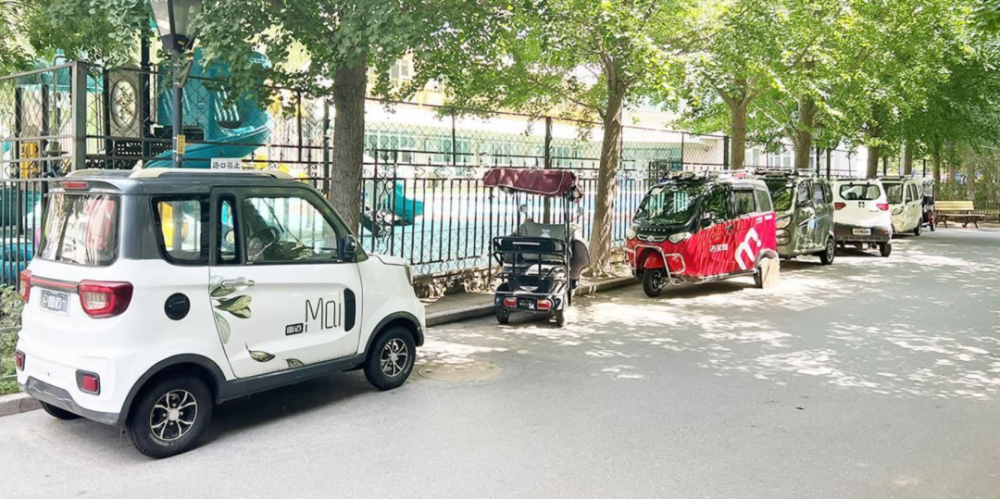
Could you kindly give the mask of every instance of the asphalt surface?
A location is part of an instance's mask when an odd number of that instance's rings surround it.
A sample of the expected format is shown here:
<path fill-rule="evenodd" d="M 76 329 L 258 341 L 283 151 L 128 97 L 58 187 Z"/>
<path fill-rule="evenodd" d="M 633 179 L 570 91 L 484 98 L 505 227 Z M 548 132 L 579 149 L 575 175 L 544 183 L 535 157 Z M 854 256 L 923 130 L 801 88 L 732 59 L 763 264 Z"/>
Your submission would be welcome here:
<path fill-rule="evenodd" d="M 500 368 L 498 376 L 484 381 L 438 381 L 415 375 L 402 389 L 381 394 L 369 388 L 360 372 L 334 376 L 220 406 L 204 445 L 184 455 L 158 462 L 140 456 L 117 429 L 83 421 L 60 422 L 39 411 L 0 419 L 0 497 L 198 498 L 253 497 L 547 497 L 836 498 L 998 498 L 1000 488 L 1000 231 L 952 229 L 896 241 L 893 255 L 885 260 L 874 253 L 842 252 L 832 267 L 822 267 L 814 257 L 782 264 L 782 284 L 774 290 L 756 290 L 748 278 L 670 290 L 651 300 L 636 286 L 579 300 L 567 328 L 517 319 L 504 328 L 485 318 L 431 329 L 422 360 L 434 370 L 490 363 Z"/>

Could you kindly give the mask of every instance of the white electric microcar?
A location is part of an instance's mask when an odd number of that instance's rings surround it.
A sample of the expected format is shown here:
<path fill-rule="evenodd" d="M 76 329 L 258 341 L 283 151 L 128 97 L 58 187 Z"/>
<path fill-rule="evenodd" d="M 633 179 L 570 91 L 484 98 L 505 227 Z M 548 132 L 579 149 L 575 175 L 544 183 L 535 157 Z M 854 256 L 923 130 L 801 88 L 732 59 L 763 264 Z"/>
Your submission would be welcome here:
<path fill-rule="evenodd" d="M 279 173 L 151 169 L 133 172 L 79 171 L 54 184 L 47 198 L 43 234 L 34 260 L 20 278 L 25 305 L 16 356 L 18 383 L 54 417 L 65 419 L 81 416 L 103 423 L 123 426 L 137 450 L 158 459 L 191 449 L 209 424 L 216 403 L 331 373 L 360 368 L 373 386 L 386 391 L 403 385 L 413 369 L 416 347 L 423 344 L 424 308 L 413 292 L 409 268 L 398 258 L 366 254 L 327 200 L 313 188 Z"/>

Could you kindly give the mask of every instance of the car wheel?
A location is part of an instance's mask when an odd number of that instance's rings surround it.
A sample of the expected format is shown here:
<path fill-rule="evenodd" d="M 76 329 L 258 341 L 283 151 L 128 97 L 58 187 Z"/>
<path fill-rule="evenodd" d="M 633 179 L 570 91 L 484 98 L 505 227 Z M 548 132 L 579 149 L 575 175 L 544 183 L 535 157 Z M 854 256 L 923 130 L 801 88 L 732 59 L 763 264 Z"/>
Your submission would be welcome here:
<path fill-rule="evenodd" d="M 827 243 L 826 247 L 824 251 L 820 253 L 821 265 L 829 265 L 833 263 L 835 258 L 836 250 L 836 245 L 834 239 L 830 238 Z"/>
<path fill-rule="evenodd" d="M 387 330 L 377 338 L 369 352 L 366 361 L 364 371 L 367 381 L 376 388 L 383 391 L 397 388 L 405 383 L 413 369 L 416 352 L 415 342 L 410 331 L 401 327 L 394 327 Z"/>
<path fill-rule="evenodd" d="M 556 311 L 553 315 L 558 326 L 562 327 L 566 325 L 565 309 L 561 309 Z"/>
<path fill-rule="evenodd" d="M 887 242 L 883 243 L 879 243 L 878 248 L 879 246 L 879 251 L 882 257 L 889 257 L 891 253 L 892 249 L 891 242 Z"/>
<path fill-rule="evenodd" d="M 647 270 L 644 272 L 642 281 L 645 294 L 650 297 L 656 297 L 660 295 L 662 291 L 663 279 L 663 269 L 654 269 L 652 270 Z"/>
<path fill-rule="evenodd" d="M 510 313 L 507 309 L 500 305 L 496 305 L 495 308 L 495 315 L 496 319 L 499 324 L 509 324 Z"/>
<path fill-rule="evenodd" d="M 922 231 L 922 226 L 919 222 L 918 225 L 915 227 L 913 232 L 914 236 L 920 236 Z"/>
<path fill-rule="evenodd" d="M 48 414 L 53 417 L 57 419 L 64 420 L 71 420 L 80 418 L 80 416 L 76 414 L 57 407 L 44 402 L 40 402 L 42 409 Z"/>
<path fill-rule="evenodd" d="M 930 228 L 931 232 L 935 232 L 936 230 L 936 222 L 932 221 L 930 225 Z"/>
<path fill-rule="evenodd" d="M 191 450 L 210 423 L 215 403 L 211 393 L 204 381 L 192 375 L 181 375 L 164 378 L 143 390 L 135 401 L 126 424 L 126 433 L 134 446 L 141 454 L 158 459 L 172 456 Z"/>

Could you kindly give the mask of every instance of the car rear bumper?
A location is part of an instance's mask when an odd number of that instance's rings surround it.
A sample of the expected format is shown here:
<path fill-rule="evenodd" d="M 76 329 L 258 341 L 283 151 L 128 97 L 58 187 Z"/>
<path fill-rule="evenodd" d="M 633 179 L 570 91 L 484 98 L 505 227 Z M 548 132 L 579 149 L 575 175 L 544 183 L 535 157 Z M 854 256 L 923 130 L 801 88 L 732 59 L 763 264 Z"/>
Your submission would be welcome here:
<path fill-rule="evenodd" d="M 119 425 L 119 413 L 111 413 L 95 411 L 81 407 L 67 390 L 58 387 L 29 376 L 26 383 L 21 386 L 22 390 L 30 396 L 40 401 L 97 422 L 109 425 Z"/>
<path fill-rule="evenodd" d="M 878 243 L 890 241 L 892 234 L 892 230 L 888 227 L 865 227 L 842 224 L 835 224 L 835 240 L 838 242 L 869 242 Z M 871 235 L 858 235 L 854 234 L 854 228 L 866 229 L 870 229 Z"/>

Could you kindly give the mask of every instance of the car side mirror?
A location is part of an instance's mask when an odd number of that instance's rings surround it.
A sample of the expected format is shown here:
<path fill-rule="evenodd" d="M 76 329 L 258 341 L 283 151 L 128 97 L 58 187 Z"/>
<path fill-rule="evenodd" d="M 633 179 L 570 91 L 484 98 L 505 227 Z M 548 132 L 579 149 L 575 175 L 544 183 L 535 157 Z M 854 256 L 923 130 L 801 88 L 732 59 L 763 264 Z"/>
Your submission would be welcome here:
<path fill-rule="evenodd" d="M 358 248 L 359 244 L 354 235 L 348 235 L 343 239 L 342 251 L 343 259 L 348 262 L 355 262 L 357 258 Z"/>

